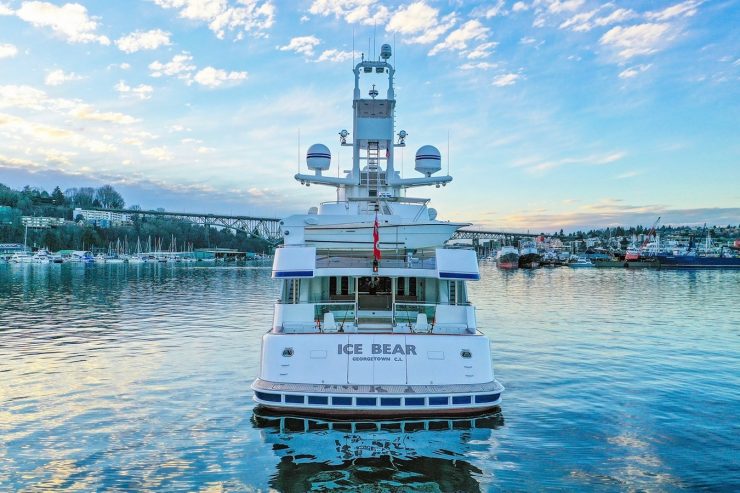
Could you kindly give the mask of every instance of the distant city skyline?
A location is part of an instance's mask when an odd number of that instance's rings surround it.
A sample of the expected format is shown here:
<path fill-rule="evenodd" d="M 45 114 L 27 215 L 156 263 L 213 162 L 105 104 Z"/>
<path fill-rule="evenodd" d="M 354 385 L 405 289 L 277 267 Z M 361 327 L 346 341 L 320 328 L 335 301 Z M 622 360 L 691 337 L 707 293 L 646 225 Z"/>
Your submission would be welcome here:
<path fill-rule="evenodd" d="M 13 187 L 38 186 L 46 189 L 113 184 L 130 203 L 147 208 L 268 216 L 292 214 L 334 197 L 333 188 L 302 187 L 292 179 L 311 144 L 322 141 L 333 153 L 331 174 L 346 168 L 352 154 L 338 143 L 338 130 L 351 128 L 353 37 L 355 59 L 386 42 L 394 46 L 397 93 L 396 129 L 408 131 L 407 148 L 395 155 L 406 176 L 412 176 L 414 151 L 427 143 L 438 147 L 455 180 L 443 189 L 417 189 L 415 195 L 430 196 L 442 219 L 469 221 L 487 229 L 550 231 L 651 224 L 659 215 L 665 224 L 736 224 L 740 222 L 740 45 L 736 27 L 740 19 L 739 1 L 593 2 L 584 0 L 375 2 L 367 0 L 311 0 L 296 2 L 265 0 L 145 0 L 122 3 L 0 0 L 0 182 Z"/>

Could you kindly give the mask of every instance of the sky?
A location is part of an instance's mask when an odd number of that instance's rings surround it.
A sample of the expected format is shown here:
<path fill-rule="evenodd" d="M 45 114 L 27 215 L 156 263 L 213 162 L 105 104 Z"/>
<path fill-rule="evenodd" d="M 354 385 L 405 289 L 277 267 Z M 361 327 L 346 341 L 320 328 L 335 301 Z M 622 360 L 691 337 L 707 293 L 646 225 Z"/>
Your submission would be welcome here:
<path fill-rule="evenodd" d="M 487 230 L 550 231 L 651 223 L 660 215 L 664 224 L 740 224 L 740 1 L 631 1 L 597 2 L 586 0 L 477 1 L 261 0 L 105 0 L 70 2 L 0 0 L 0 182 L 16 188 L 27 184 L 48 189 L 113 184 L 131 205 L 168 210 L 282 217 L 335 197 L 333 187 L 301 187 L 292 176 L 305 165 L 306 148 L 319 141 L 332 150 L 332 174 L 349 166 L 351 151 L 339 146 L 338 131 L 352 125 L 353 60 L 378 53 L 382 42 L 393 45 L 397 107 L 395 129 L 408 131 L 407 148 L 395 150 L 405 177 L 413 176 L 414 150 L 427 143 L 438 147 L 455 180 L 445 188 L 414 189 L 414 195 L 429 196 L 441 219 L 467 221 Z"/>

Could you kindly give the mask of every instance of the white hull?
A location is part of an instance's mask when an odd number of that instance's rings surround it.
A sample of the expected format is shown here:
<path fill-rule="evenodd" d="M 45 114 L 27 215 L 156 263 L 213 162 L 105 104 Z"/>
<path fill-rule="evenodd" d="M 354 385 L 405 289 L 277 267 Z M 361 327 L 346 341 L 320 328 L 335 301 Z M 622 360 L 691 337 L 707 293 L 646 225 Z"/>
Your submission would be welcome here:
<path fill-rule="evenodd" d="M 412 415 L 446 415 L 481 412 L 499 405 L 504 388 L 494 377 L 491 362 L 490 344 L 488 338 L 482 335 L 360 334 L 268 334 L 263 337 L 260 377 L 252 384 L 255 402 L 270 409 L 310 414 L 407 416 Z"/>

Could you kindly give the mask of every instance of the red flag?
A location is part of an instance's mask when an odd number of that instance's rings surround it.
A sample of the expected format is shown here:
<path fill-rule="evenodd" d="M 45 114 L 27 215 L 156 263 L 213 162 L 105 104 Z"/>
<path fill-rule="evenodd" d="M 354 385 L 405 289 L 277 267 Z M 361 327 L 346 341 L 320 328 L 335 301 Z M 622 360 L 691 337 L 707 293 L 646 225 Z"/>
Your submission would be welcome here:
<path fill-rule="evenodd" d="M 379 223 L 378 219 L 377 212 L 374 223 L 373 236 L 373 252 L 375 260 L 381 260 L 381 253 L 379 247 L 378 248 L 379 242 Z"/>

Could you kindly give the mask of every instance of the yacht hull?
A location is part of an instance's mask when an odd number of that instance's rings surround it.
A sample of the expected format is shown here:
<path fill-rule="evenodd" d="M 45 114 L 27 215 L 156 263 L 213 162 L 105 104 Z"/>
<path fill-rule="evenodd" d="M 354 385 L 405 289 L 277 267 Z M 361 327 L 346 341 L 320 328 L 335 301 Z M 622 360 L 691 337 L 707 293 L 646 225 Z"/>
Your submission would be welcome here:
<path fill-rule="evenodd" d="M 263 336 L 260 375 L 251 386 L 257 404 L 273 410 L 303 414 L 357 416 L 415 416 L 483 413 L 500 404 L 504 388 L 494 377 L 491 361 L 490 340 L 482 334 L 464 335 L 384 333 L 365 334 L 352 333 L 277 334 L 269 333 Z"/>

